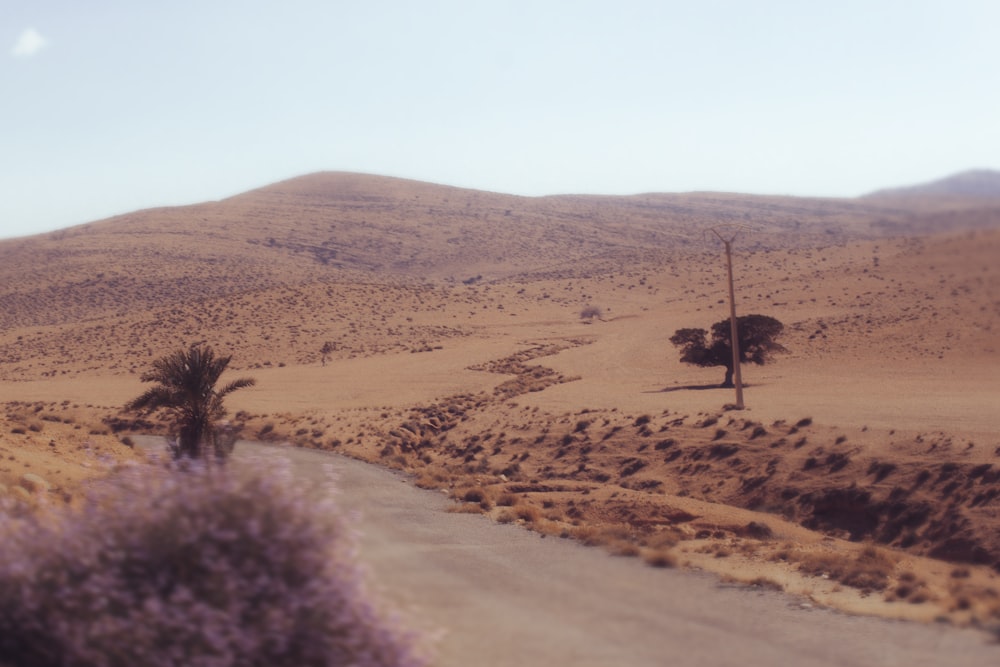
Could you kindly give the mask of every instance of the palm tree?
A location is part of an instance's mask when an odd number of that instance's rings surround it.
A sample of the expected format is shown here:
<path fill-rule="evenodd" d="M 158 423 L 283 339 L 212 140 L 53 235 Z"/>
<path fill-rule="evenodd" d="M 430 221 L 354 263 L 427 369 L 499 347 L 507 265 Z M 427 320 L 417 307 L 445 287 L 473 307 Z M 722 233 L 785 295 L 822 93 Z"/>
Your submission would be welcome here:
<path fill-rule="evenodd" d="M 227 414 L 222 399 L 233 391 L 256 384 L 254 378 L 242 378 L 231 382 L 218 390 L 214 387 L 230 362 L 231 356 L 216 357 L 212 347 L 192 345 L 188 350 L 179 349 L 155 361 L 152 369 L 139 378 L 144 382 L 158 383 L 126 405 L 126 409 L 154 411 L 164 409 L 174 416 L 173 430 L 178 438 L 171 448 L 175 458 L 187 457 L 194 459 L 207 456 L 206 441 L 210 440 L 217 457 L 224 458 L 229 452 L 217 441 L 214 423 Z"/>

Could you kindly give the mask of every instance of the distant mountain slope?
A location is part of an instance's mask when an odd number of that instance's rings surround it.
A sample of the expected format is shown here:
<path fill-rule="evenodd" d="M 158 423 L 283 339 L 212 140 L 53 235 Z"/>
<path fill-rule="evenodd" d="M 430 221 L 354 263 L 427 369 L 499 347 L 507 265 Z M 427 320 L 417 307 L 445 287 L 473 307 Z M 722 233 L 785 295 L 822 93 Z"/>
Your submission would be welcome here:
<path fill-rule="evenodd" d="M 961 205 L 871 200 L 814 199 L 711 193 L 525 197 L 456 188 L 400 179 L 350 173 L 324 172 L 287 180 L 220 201 L 189 206 L 144 210 L 43 235 L 0 242 L 0 329 L 63 324 L 285 287 L 326 281 L 458 284 L 465 280 L 594 272 L 603 264 L 626 268 L 642 258 L 664 263 L 715 247 L 708 228 L 722 224 L 743 224 L 749 231 L 741 241 L 746 250 L 822 246 L 854 239 L 1000 225 L 1000 205 L 991 210 L 968 210 Z"/>
<path fill-rule="evenodd" d="M 360 174 L 320 173 L 281 182 L 213 203 L 140 211 L 43 235 L 0 242 L 0 378 L 27 378 L 97 369 L 136 373 L 159 351 L 181 341 L 215 340 L 259 363 L 311 360 L 324 341 L 333 341 L 346 356 L 426 350 L 451 337 L 475 335 L 479 315 L 490 312 L 512 318 L 577 308 L 591 300 L 594 289 L 618 290 L 629 303 L 640 290 L 655 299 L 707 299 L 716 278 L 720 245 L 708 230 L 717 225 L 740 225 L 738 252 L 744 258 L 784 249 L 811 258 L 804 269 L 758 267 L 766 276 L 754 293 L 761 298 L 825 266 L 829 250 L 855 241 L 1000 226 L 1000 205 L 971 204 L 953 199 L 852 200 L 769 197 L 721 193 L 643 194 L 628 196 L 559 196 L 528 198 Z M 669 298 L 641 281 L 645 275 L 669 275 Z"/>
<path fill-rule="evenodd" d="M 1000 171 L 981 169 L 962 172 L 951 176 L 930 182 L 911 186 L 884 189 L 868 194 L 865 198 L 896 198 L 912 196 L 918 196 L 992 198 L 1000 199 Z"/>

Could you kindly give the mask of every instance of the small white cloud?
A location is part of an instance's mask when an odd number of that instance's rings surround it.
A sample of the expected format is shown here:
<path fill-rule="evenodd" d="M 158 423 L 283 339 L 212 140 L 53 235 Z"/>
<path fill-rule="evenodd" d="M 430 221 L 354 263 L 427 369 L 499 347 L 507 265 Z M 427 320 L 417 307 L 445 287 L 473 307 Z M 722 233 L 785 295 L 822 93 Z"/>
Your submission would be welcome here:
<path fill-rule="evenodd" d="M 27 57 L 34 56 L 46 46 L 49 42 L 36 30 L 30 27 L 22 31 L 17 40 L 12 51 L 12 55 L 16 57 Z"/>

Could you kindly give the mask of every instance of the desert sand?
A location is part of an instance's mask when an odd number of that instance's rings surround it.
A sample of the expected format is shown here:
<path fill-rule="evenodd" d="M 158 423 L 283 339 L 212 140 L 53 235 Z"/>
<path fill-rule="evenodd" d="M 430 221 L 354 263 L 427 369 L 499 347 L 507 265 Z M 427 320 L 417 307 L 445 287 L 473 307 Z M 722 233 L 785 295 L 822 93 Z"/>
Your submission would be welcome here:
<path fill-rule="evenodd" d="M 701 570 L 694 580 L 768 588 L 814 605 L 860 614 L 990 629 L 1000 624 L 1000 460 L 1000 199 L 896 194 L 849 200 L 812 200 L 720 194 L 524 198 L 347 174 L 317 174 L 193 208 L 149 210 L 37 237 L 0 242 L 4 282 L 0 315 L 0 402 L 5 405 L 0 482 L 12 487 L 29 467 L 52 477 L 52 497 L 69 499 L 100 457 L 94 449 L 132 456 L 122 437 L 164 429 L 163 423 L 120 409 L 144 388 L 138 377 L 156 357 L 182 345 L 206 342 L 232 357 L 232 377 L 253 376 L 258 384 L 229 398 L 230 416 L 246 438 L 334 451 L 412 474 L 416 484 L 450 496 L 453 511 L 509 535 L 515 525 L 532 533 L 601 547 L 582 552 L 655 577 Z M 678 327 L 708 327 L 727 316 L 724 256 L 709 227 L 742 224 L 734 255 L 738 311 L 776 316 L 787 327 L 780 341 L 788 350 L 769 365 L 744 367 L 746 411 L 727 410 L 733 391 L 717 388 L 723 369 L 682 365 L 668 338 Z M 318 350 L 329 340 L 336 350 L 324 366 Z"/>

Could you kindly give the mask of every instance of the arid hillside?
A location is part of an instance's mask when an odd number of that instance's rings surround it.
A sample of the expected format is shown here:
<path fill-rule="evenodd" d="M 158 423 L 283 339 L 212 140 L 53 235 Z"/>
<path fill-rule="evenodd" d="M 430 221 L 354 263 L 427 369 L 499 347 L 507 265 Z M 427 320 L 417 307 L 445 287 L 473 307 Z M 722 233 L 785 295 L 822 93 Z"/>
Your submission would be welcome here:
<path fill-rule="evenodd" d="M 49 453 L 88 451 L 100 439 L 163 428 L 158 422 L 120 409 L 144 388 L 138 377 L 154 359 L 180 346 L 204 342 L 233 357 L 231 368 L 259 382 L 231 397 L 232 418 L 247 437 L 331 449 L 412 471 L 426 485 L 448 489 L 465 508 L 636 555 L 716 570 L 739 580 L 765 579 L 777 586 L 855 611 L 920 618 L 944 615 L 958 622 L 1000 620 L 1000 411 L 1000 199 L 929 191 L 882 193 L 854 200 L 784 198 L 712 193 L 524 198 L 358 174 L 321 173 L 282 182 L 218 202 L 139 212 L 36 237 L 0 242 L 0 403 L 6 406 L 4 484 L 17 482 L 20 451 L 44 446 L 65 430 L 79 436 Z M 732 391 L 717 389 L 723 371 L 681 364 L 668 338 L 679 327 L 707 328 L 728 316 L 725 256 L 712 228 L 733 234 L 737 309 L 772 316 L 784 323 L 784 352 L 770 365 L 745 367 L 747 411 L 726 411 Z M 44 459 L 64 497 L 76 476 L 52 457 Z"/>
<path fill-rule="evenodd" d="M 983 169 L 977 169 L 955 174 L 949 177 L 927 183 L 903 187 L 880 190 L 867 196 L 868 199 L 912 198 L 916 197 L 935 198 L 948 197 L 957 202 L 963 200 L 982 203 L 1000 199 L 1000 172 Z"/>
<path fill-rule="evenodd" d="M 222 201 L 177 208 L 147 210 L 39 236 L 0 242 L 0 378 L 18 379 L 99 369 L 130 373 L 170 341 L 223 338 L 243 364 L 307 361 L 327 338 L 354 354 L 413 347 L 469 332 L 459 312 L 440 317 L 440 309 L 525 308 L 563 304 L 575 307 L 585 294 L 554 294 L 530 286 L 573 279 L 611 281 L 633 275 L 667 273 L 658 293 L 669 300 L 700 296 L 701 275 L 716 270 L 718 246 L 708 229 L 717 225 L 744 225 L 738 248 L 742 251 L 774 258 L 780 282 L 811 283 L 831 266 L 826 258 L 809 272 L 803 260 L 854 241 L 990 228 L 1000 207 L 974 202 L 897 197 L 885 205 L 868 200 L 816 200 L 707 193 L 621 197 L 567 196 L 528 198 L 459 189 L 389 178 L 341 173 L 321 173 L 286 181 Z M 523 284 L 525 289 L 501 296 L 504 285 Z M 363 341 L 350 333 L 363 328 Z"/>

